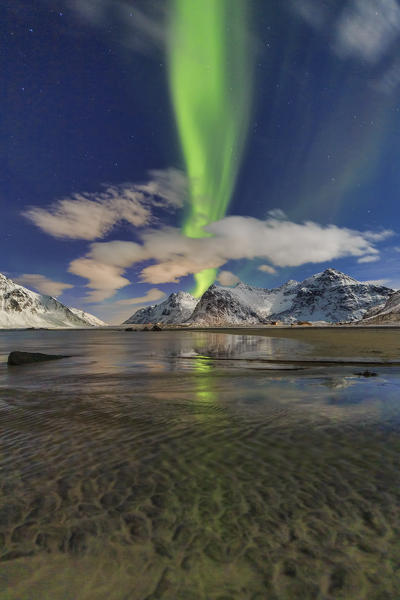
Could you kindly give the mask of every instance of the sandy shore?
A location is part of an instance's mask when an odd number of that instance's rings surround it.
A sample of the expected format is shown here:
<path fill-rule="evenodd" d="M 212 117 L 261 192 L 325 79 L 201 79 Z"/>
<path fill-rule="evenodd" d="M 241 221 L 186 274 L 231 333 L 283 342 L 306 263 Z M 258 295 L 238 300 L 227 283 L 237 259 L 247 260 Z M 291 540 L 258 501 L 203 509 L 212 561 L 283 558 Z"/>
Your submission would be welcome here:
<path fill-rule="evenodd" d="M 34 371 L 4 372 L 0 414 L 3 430 L 0 440 L 0 600 L 295 600 L 392 600 L 400 597 L 400 577 L 399 368 L 379 368 L 377 378 L 355 377 L 353 368 L 325 368 L 284 373 L 252 368 L 240 362 L 242 356 L 299 355 L 314 361 L 322 356 L 394 360 L 400 355 L 400 332 L 384 328 L 236 329 L 205 330 L 211 335 L 178 332 L 130 333 L 42 332 L 42 338 L 57 352 L 76 336 L 89 362 L 46 363 Z M 228 361 L 186 360 L 192 351 L 237 360 L 231 367 Z M 25 339 L 37 344 L 37 332 L 28 332 Z M 135 357 L 140 363 L 137 370 L 128 370 Z"/>

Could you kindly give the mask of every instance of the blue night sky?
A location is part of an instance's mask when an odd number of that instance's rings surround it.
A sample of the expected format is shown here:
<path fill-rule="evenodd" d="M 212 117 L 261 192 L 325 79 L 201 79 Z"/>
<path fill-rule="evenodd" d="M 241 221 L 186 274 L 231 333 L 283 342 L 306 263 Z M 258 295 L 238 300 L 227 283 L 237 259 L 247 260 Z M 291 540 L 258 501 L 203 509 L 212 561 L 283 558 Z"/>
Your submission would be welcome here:
<path fill-rule="evenodd" d="M 209 237 L 195 239 L 184 237 L 181 227 L 188 209 L 189 185 L 168 83 L 169 21 L 173 1 L 97 0 L 0 1 L 1 55 L 1 106 L 0 117 L 1 161 L 1 272 L 32 289 L 57 296 L 63 303 L 85 309 L 110 322 L 120 322 L 144 304 L 157 302 L 172 291 L 193 289 L 193 274 L 205 268 L 217 268 L 222 284 L 232 284 L 238 279 L 262 287 L 275 287 L 291 278 L 299 280 L 332 266 L 362 281 L 378 280 L 394 288 L 400 287 L 398 219 L 400 179 L 400 4 L 395 0 L 246 0 L 250 14 L 248 36 L 254 73 L 249 117 L 243 150 L 228 211 L 216 224 L 210 223 Z"/>

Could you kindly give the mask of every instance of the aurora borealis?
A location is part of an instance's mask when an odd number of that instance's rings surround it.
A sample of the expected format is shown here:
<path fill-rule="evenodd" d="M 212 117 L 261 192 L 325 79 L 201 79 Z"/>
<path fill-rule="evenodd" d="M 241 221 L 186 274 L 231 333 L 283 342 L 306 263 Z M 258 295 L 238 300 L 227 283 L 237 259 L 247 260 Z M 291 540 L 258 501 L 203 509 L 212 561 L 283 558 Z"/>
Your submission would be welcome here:
<path fill-rule="evenodd" d="M 253 79 L 253 68 L 248 27 L 249 13 L 247 0 L 205 0 L 196 3 L 185 0 L 171 0 L 170 6 L 168 44 L 169 85 L 176 122 L 189 184 L 189 196 L 183 226 L 184 235 L 194 238 L 206 237 L 205 226 L 220 219 L 225 215 L 230 202 L 241 158 L 250 116 Z M 192 294 L 199 296 L 214 282 L 216 269 L 207 269 L 195 274 L 196 286 Z"/>

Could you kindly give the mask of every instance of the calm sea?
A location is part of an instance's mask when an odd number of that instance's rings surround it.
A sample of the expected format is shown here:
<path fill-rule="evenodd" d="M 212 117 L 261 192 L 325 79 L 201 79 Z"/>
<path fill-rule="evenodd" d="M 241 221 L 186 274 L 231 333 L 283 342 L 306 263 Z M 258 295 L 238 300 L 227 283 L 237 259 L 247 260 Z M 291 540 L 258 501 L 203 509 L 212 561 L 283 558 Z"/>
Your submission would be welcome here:
<path fill-rule="evenodd" d="M 400 335 L 395 331 L 320 330 L 256 335 L 187 331 L 136 332 L 93 330 L 85 331 L 0 331 L 0 598 L 10 600 L 309 600 L 392 600 L 400 597 L 400 367 L 378 363 L 383 359 L 400 360 Z M 64 360 L 8 368 L 5 359 L 12 349 L 71 355 Z M 292 362 L 342 358 L 355 361 L 374 360 L 378 365 L 367 367 L 374 376 L 364 377 L 364 364 L 305 364 Z"/>

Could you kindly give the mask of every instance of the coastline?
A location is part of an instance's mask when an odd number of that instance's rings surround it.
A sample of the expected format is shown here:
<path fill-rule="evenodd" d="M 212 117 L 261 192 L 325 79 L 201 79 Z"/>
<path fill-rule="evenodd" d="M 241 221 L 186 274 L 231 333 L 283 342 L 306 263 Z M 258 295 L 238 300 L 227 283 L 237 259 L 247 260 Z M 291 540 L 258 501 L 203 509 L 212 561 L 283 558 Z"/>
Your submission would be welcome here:
<path fill-rule="evenodd" d="M 171 326 L 167 325 L 158 330 L 152 332 L 157 335 L 168 333 L 208 334 L 213 337 L 222 335 L 233 336 L 249 336 L 291 340 L 300 342 L 305 345 L 308 358 L 319 361 L 326 361 L 330 359 L 355 360 L 368 358 L 373 362 L 379 363 L 400 360 L 400 352 L 399 325 L 371 325 L 367 326 L 353 325 L 282 326 L 239 326 L 203 327 Z M 85 328 L 81 329 L 70 328 L 62 329 L 2 329 L 0 332 L 33 335 L 29 338 L 34 340 L 37 333 L 45 333 L 52 332 L 51 336 L 60 332 L 69 332 L 73 335 L 78 332 L 86 332 L 90 335 L 96 335 L 97 332 L 114 334 L 119 333 L 128 336 L 143 333 L 149 334 L 153 330 L 147 325 L 128 326 L 114 326 Z M 41 345 L 38 339 L 38 350 Z"/>

